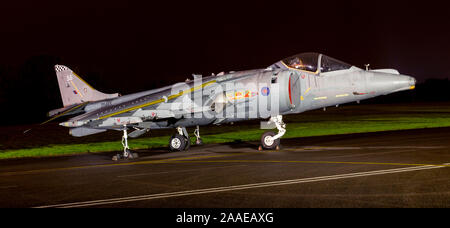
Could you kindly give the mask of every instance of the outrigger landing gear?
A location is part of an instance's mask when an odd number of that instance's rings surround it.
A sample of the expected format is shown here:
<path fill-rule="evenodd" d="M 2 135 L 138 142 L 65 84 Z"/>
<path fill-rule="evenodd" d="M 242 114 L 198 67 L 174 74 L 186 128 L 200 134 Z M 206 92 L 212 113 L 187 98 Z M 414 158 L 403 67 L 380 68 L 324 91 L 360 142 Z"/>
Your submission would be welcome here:
<path fill-rule="evenodd" d="M 198 124 L 195 130 L 194 129 L 194 134 L 196 137 L 196 142 L 195 140 L 196 145 L 203 145 L 203 142 L 201 138 L 200 137 L 199 127 Z"/>
<path fill-rule="evenodd" d="M 115 161 L 119 160 L 120 159 L 129 159 L 138 158 L 138 154 L 136 153 L 132 153 L 128 145 L 128 140 L 127 128 L 125 124 L 124 126 L 122 140 L 122 144 L 124 148 L 124 150 L 122 154 L 118 154 L 114 156 L 113 156 L 112 160 Z"/>
<path fill-rule="evenodd" d="M 271 117 L 269 121 L 269 123 L 273 122 L 276 126 L 278 130 L 278 135 L 273 132 L 269 131 L 270 132 L 265 132 L 261 137 L 261 144 L 258 149 L 259 150 L 267 149 L 272 150 L 274 149 L 279 150 L 280 148 L 280 139 L 286 132 L 286 125 L 282 120 L 282 116 L 280 115 L 276 115 L 278 116 Z"/>
<path fill-rule="evenodd" d="M 177 132 L 170 138 L 169 145 L 169 149 L 172 151 L 177 151 L 188 150 L 190 146 L 190 139 L 187 132 L 185 127 L 177 127 Z"/>

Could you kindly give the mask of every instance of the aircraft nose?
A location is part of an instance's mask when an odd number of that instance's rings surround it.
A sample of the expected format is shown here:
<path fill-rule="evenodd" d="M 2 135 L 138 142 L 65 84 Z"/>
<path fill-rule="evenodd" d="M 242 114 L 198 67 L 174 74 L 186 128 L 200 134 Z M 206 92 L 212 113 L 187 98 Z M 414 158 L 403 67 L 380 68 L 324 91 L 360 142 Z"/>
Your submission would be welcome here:
<path fill-rule="evenodd" d="M 409 77 L 410 89 L 414 89 L 415 88 L 416 80 L 414 77 L 408 76 Z"/>
<path fill-rule="evenodd" d="M 394 85 L 393 91 L 390 92 L 397 92 L 406 90 L 413 89 L 415 88 L 416 80 L 415 78 L 410 76 L 404 75 L 397 75 L 399 76 L 394 76 L 392 79 L 392 81 Z"/>
<path fill-rule="evenodd" d="M 415 78 L 407 75 L 380 74 L 376 74 L 368 84 L 369 89 L 376 91 L 380 94 L 386 94 L 407 90 L 413 89 L 415 88 L 416 80 Z"/>
<path fill-rule="evenodd" d="M 400 75 L 401 79 L 400 81 L 403 81 L 400 83 L 404 84 L 401 89 L 405 88 L 406 89 L 413 89 L 415 88 L 416 80 L 415 78 L 410 76 L 404 75 Z"/>

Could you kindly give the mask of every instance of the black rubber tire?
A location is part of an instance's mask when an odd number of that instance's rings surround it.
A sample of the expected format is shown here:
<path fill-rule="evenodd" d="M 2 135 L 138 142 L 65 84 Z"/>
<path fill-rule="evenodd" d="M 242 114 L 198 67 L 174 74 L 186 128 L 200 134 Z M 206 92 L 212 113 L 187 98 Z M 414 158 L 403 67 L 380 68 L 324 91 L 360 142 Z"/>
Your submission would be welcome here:
<path fill-rule="evenodd" d="M 186 144 L 184 150 L 187 151 L 188 151 L 191 145 L 191 141 L 189 137 L 184 137 L 186 141 Z"/>
<path fill-rule="evenodd" d="M 112 161 L 116 161 L 120 160 L 121 155 L 119 154 L 116 155 L 112 157 Z"/>
<path fill-rule="evenodd" d="M 280 139 L 275 139 L 271 145 L 266 144 L 265 138 L 268 136 L 270 136 L 272 137 L 276 135 L 276 133 L 269 131 L 270 132 L 265 132 L 261 137 L 261 144 L 263 149 L 272 150 L 276 148 L 276 147 L 280 145 Z"/>
<path fill-rule="evenodd" d="M 185 149 L 187 141 L 185 137 L 179 134 L 175 134 L 170 138 L 169 143 L 169 147 L 170 151 L 181 151 Z M 177 141 L 172 141 L 175 140 Z"/>
<path fill-rule="evenodd" d="M 127 157 L 123 157 L 125 156 L 123 154 L 122 157 L 124 159 L 133 159 L 136 157 L 134 155 L 137 153 L 133 153 L 130 149 L 126 149 L 127 154 L 128 153 Z"/>

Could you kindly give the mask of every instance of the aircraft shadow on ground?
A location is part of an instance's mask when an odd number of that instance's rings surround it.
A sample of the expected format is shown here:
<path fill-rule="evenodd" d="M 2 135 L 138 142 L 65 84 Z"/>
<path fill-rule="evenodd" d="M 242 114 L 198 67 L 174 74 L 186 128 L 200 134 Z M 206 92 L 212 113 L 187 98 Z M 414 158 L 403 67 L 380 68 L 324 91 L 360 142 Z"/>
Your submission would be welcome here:
<path fill-rule="evenodd" d="M 232 142 L 222 143 L 222 145 L 226 145 L 233 149 L 252 149 L 257 150 L 259 145 L 257 144 L 259 143 L 252 142 L 248 142 L 240 140 L 236 140 Z"/>
<path fill-rule="evenodd" d="M 145 149 L 141 149 L 131 150 L 134 152 L 139 154 L 139 157 L 144 158 L 142 157 L 149 158 L 161 155 L 175 153 L 181 153 L 179 152 L 173 152 L 168 149 L 170 148 L 164 147 L 156 147 L 158 148 Z M 254 142 L 249 142 L 238 140 L 236 140 L 232 142 L 222 143 L 218 144 L 230 147 L 230 149 L 249 149 L 258 150 L 258 143 Z M 207 145 L 191 145 L 191 149 L 203 149 L 207 150 L 214 147 L 215 147 L 219 146 L 217 145 L 205 144 Z M 116 152 L 102 153 L 101 156 L 109 157 L 121 152 L 122 151 L 114 151 Z M 239 153 L 242 152 L 238 150 L 234 151 L 228 151 L 228 150 L 225 152 L 230 153 Z M 189 153 L 189 151 L 180 151 L 183 152 Z M 212 152 L 216 152 L 218 151 L 214 151 Z"/>

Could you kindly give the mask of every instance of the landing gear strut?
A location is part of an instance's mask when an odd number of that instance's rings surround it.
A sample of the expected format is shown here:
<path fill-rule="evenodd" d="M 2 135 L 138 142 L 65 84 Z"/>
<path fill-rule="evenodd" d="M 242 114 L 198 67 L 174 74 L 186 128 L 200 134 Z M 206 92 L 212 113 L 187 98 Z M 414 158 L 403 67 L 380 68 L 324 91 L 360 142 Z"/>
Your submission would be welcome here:
<path fill-rule="evenodd" d="M 278 135 L 273 132 L 269 131 L 270 132 L 265 132 L 261 137 L 261 146 L 259 146 L 258 150 L 267 149 L 271 150 L 276 149 L 276 150 L 280 149 L 280 139 L 286 132 L 286 125 L 282 120 L 282 116 L 280 115 L 276 115 L 278 116 L 271 117 L 269 121 L 269 123 L 274 123 L 276 126 L 278 130 Z"/>
<path fill-rule="evenodd" d="M 203 142 L 201 138 L 200 137 L 200 133 L 198 124 L 195 130 L 194 129 L 194 134 L 196 137 L 196 142 L 195 140 L 196 145 L 203 145 Z"/>
<path fill-rule="evenodd" d="M 122 144 L 124 148 L 124 150 L 122 154 L 118 154 L 114 156 L 113 156 L 112 160 L 115 161 L 119 160 L 120 159 L 129 159 L 138 158 L 138 154 L 136 153 L 132 153 L 128 145 L 128 140 L 127 128 L 125 124 L 124 126 L 122 140 Z"/>

